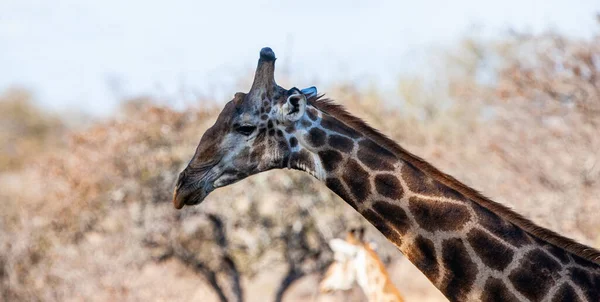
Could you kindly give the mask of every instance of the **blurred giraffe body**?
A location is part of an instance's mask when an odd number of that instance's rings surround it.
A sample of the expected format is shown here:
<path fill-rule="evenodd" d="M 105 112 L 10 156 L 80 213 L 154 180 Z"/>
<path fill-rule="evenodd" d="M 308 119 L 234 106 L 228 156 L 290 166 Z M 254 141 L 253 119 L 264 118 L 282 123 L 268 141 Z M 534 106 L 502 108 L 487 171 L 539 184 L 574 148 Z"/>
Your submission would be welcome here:
<path fill-rule="evenodd" d="M 400 302 L 404 301 L 399 291 L 393 284 L 383 263 L 371 245 L 362 239 L 363 229 L 357 234 L 352 231 L 347 234 L 346 240 L 336 239 L 331 240 L 329 244 L 334 252 L 334 261 L 328 268 L 324 278 L 320 284 L 320 291 L 327 292 L 341 290 L 349 290 L 355 282 L 358 283 L 370 302 Z"/>
<path fill-rule="evenodd" d="M 275 53 L 269 48 L 263 48 L 261 53 L 253 84 L 248 93 L 236 93 L 233 100 L 226 104 L 213 126 L 205 132 L 192 159 L 179 176 L 173 198 L 174 206 L 179 209 L 186 205 L 200 204 L 215 188 L 226 186 L 252 175 L 273 169 L 295 169 L 304 171 L 321 181 L 369 221 L 413 263 L 449 300 L 457 301 L 600 301 L 600 252 L 541 227 L 508 208 L 491 200 L 409 152 L 338 105 L 317 95 L 316 87 L 284 89 L 274 82 Z"/>

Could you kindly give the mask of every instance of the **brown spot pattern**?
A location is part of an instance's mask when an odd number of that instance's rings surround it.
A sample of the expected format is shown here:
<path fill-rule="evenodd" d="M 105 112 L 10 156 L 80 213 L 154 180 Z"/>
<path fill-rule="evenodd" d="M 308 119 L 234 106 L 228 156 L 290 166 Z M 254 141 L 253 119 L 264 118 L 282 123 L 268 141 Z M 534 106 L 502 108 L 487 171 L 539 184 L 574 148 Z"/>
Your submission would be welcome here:
<path fill-rule="evenodd" d="M 326 186 L 330 189 L 349 204 L 351 206 L 355 209 L 357 209 L 356 202 L 355 200 L 343 186 L 341 182 L 341 181 L 336 178 L 327 178 L 325 182 Z"/>
<path fill-rule="evenodd" d="M 357 202 L 362 203 L 370 193 L 370 188 L 369 175 L 354 159 L 349 159 L 347 164 L 345 168 L 348 173 L 344 173 L 342 178 L 348 187 L 349 187 Z"/>
<path fill-rule="evenodd" d="M 383 201 L 375 201 L 373 205 L 373 209 L 386 221 L 387 221 L 393 225 L 397 232 L 403 235 L 410 229 L 410 222 L 406 213 L 402 208 L 396 205 Z"/>
<path fill-rule="evenodd" d="M 560 264 L 554 260 L 549 256 L 540 250 L 533 250 L 528 252 L 520 262 L 519 267 L 510 273 L 509 278 L 516 290 L 517 290 L 525 297 L 533 301 L 541 301 L 548 292 L 551 287 L 555 285 L 556 280 L 560 279 L 559 271 L 561 268 Z"/>
<path fill-rule="evenodd" d="M 426 175 L 420 170 L 408 162 L 403 162 L 401 170 L 403 178 L 407 184 L 410 191 L 421 194 L 444 197 L 460 201 L 466 201 L 464 196 L 455 190 Z"/>
<path fill-rule="evenodd" d="M 326 141 L 326 133 L 322 130 L 318 128 L 315 127 L 310 130 L 307 135 L 307 140 L 311 145 L 315 147 L 319 147 L 324 145 Z"/>
<path fill-rule="evenodd" d="M 391 174 L 380 174 L 375 176 L 374 183 L 375 181 L 375 187 L 378 193 L 386 197 L 391 198 L 396 200 L 401 198 L 403 194 L 403 189 L 400 182 L 397 177 Z"/>
<path fill-rule="evenodd" d="M 351 128 L 342 122 L 337 120 L 334 118 L 328 115 L 324 115 L 321 121 L 321 126 L 332 131 L 340 134 L 346 136 L 353 138 L 357 138 L 361 136 L 361 134 L 355 130 Z"/>
<path fill-rule="evenodd" d="M 470 290 L 475 281 L 478 270 L 477 266 L 470 257 L 462 240 L 457 238 L 445 240 L 442 244 L 442 260 L 444 265 L 449 273 L 444 276 L 440 288 L 451 301 L 461 301 L 466 300 L 466 296 Z"/>
<path fill-rule="evenodd" d="M 359 142 L 359 148 L 357 153 L 358 159 L 371 169 L 378 171 L 389 171 L 394 170 L 393 164 L 397 161 L 394 155 L 386 149 L 381 147 L 370 140 L 363 140 Z"/>
<path fill-rule="evenodd" d="M 584 267 L 596 269 L 598 268 L 598 265 L 591 262 L 576 255 L 572 255 L 572 257 L 575 262 L 576 263 Z"/>
<path fill-rule="evenodd" d="M 301 120 L 300 123 L 303 126 L 301 127 L 308 128 L 312 127 L 312 123 L 309 121 L 305 120 Z"/>
<path fill-rule="evenodd" d="M 411 197 L 409 200 L 409 209 L 420 227 L 431 232 L 438 231 L 456 231 L 461 229 L 470 219 L 470 214 L 466 206 L 438 201 L 436 200 L 427 200 L 416 197 Z"/>
<path fill-rule="evenodd" d="M 467 239 L 468 241 L 484 264 L 489 267 L 502 272 L 513 260 L 514 252 L 501 242 L 478 229 L 472 229 L 467 235 Z"/>
<path fill-rule="evenodd" d="M 413 243 L 406 252 L 406 256 L 410 259 L 413 264 L 419 268 L 419 270 L 425 274 L 429 280 L 436 281 L 438 277 L 439 271 L 438 263 L 436 258 L 435 249 L 434 245 L 432 241 L 426 238 L 419 235 L 415 239 Z"/>
<path fill-rule="evenodd" d="M 503 219 L 496 214 L 476 203 L 472 203 L 472 207 L 478 218 L 478 223 L 484 228 L 493 234 L 516 247 L 520 247 L 531 243 L 529 236 L 521 229 L 509 222 Z"/>
<path fill-rule="evenodd" d="M 561 261 L 561 263 L 566 264 L 570 262 L 570 260 L 568 255 L 566 251 L 559 248 L 551 244 L 547 244 L 543 246 L 546 248 L 545 249 L 549 252 L 555 257 Z"/>
<path fill-rule="evenodd" d="M 296 130 L 295 128 L 295 124 L 292 123 L 292 124 L 287 125 L 285 128 L 285 130 L 286 132 L 291 134 L 292 133 Z"/>
<path fill-rule="evenodd" d="M 370 209 L 367 209 L 361 213 L 370 223 L 380 231 L 383 235 L 394 243 L 399 246 L 402 242 L 400 235 L 394 231 L 394 228 L 390 226 L 388 222 L 384 219 L 376 212 Z"/>
<path fill-rule="evenodd" d="M 318 117 L 318 114 L 315 108 L 309 107 L 306 111 L 308 116 L 311 120 L 316 121 Z"/>
<path fill-rule="evenodd" d="M 351 152 L 354 146 L 354 142 L 350 139 L 346 137 L 334 134 L 329 136 L 328 143 L 331 147 L 341 151 L 347 153 Z"/>
<path fill-rule="evenodd" d="M 551 301 L 554 302 L 564 302 L 562 301 L 576 302 L 581 301 L 575 291 L 569 284 L 565 283 L 564 282 L 557 291 Z"/>
<path fill-rule="evenodd" d="M 516 296 L 509 291 L 504 283 L 499 279 L 493 278 L 495 277 L 491 277 L 487 279 L 485 284 L 484 289 L 482 293 L 481 300 L 483 302 L 517 302 L 519 301 Z"/>
<path fill-rule="evenodd" d="M 293 148 L 297 146 L 298 145 L 298 141 L 295 137 L 291 137 L 289 141 L 290 147 Z"/>
<path fill-rule="evenodd" d="M 593 274 L 585 270 L 573 267 L 569 268 L 567 273 L 571 276 L 571 280 L 577 285 L 581 288 L 585 296 L 588 301 L 600 301 L 600 274 Z"/>
<path fill-rule="evenodd" d="M 343 159 L 342 155 L 338 152 L 334 150 L 324 150 L 326 151 L 322 151 L 318 152 L 318 155 L 321 161 L 321 163 L 325 170 L 329 172 L 335 170 Z"/>

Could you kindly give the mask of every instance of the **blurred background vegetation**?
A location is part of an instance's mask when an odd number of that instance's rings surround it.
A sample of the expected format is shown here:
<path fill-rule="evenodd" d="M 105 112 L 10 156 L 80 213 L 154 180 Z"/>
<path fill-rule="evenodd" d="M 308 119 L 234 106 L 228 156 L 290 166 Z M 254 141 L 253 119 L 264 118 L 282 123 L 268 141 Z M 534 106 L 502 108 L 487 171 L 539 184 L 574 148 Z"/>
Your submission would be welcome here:
<path fill-rule="evenodd" d="M 317 292 L 317 284 L 332 256 L 326 241 L 343 235 L 348 228 L 368 224 L 344 202 L 311 177 L 296 171 L 274 171 L 261 174 L 212 193 L 202 205 L 176 212 L 170 201 L 175 178 L 190 158 L 204 130 L 213 124 L 224 100 L 200 103 L 178 111 L 155 100 L 142 97 L 124 101 L 114 118 L 95 122 L 77 115 L 52 115 L 36 105 L 35 97 L 26 90 L 15 88 L 1 93 L 0 99 L 0 301 L 192 301 L 265 301 L 283 298 L 287 301 L 364 301 L 361 291 L 323 295 Z M 541 225 L 600 249 L 600 128 L 600 35 L 582 41 L 551 33 L 536 35 L 513 33 L 500 39 L 485 39 L 473 36 L 431 54 L 430 67 L 434 74 L 399 77 L 396 98 L 383 97 L 377 89 L 359 88 L 348 82 L 319 89 L 413 152 L 499 202 L 507 204 Z M 372 227 L 366 236 L 379 244 L 378 252 L 387 263 L 393 280 L 408 301 L 445 301 L 442 295 L 392 246 Z"/>

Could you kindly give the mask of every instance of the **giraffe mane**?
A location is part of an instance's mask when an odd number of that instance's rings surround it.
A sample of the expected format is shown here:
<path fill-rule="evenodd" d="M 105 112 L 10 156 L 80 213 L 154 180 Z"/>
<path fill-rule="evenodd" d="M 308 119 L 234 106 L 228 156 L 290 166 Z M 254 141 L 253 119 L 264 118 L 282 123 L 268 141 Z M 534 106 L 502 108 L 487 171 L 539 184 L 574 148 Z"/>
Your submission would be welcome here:
<path fill-rule="evenodd" d="M 600 264 L 600 251 L 563 236 L 553 231 L 538 225 L 513 210 L 507 206 L 490 199 L 478 191 L 464 184 L 452 176 L 442 172 L 432 165 L 423 159 L 411 153 L 402 147 L 397 143 L 361 119 L 348 112 L 345 107 L 321 95 L 308 98 L 308 103 L 318 109 L 332 116 L 357 131 L 368 137 L 382 147 L 393 153 L 401 159 L 410 163 L 429 176 L 439 181 L 443 184 L 457 191 L 474 202 L 521 228 L 528 233 L 538 238 L 561 248 L 593 263 Z"/>

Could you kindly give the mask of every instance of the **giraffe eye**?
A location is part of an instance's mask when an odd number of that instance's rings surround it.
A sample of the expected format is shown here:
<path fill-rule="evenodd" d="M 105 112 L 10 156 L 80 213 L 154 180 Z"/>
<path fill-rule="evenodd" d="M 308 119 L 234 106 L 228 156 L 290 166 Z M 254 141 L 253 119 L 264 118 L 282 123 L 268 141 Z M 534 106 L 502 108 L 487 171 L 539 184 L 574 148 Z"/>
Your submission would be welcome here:
<path fill-rule="evenodd" d="M 248 125 L 242 125 L 244 126 L 239 126 L 235 128 L 235 131 L 243 135 L 248 136 L 253 133 L 256 128 L 257 128 L 256 126 Z"/>

